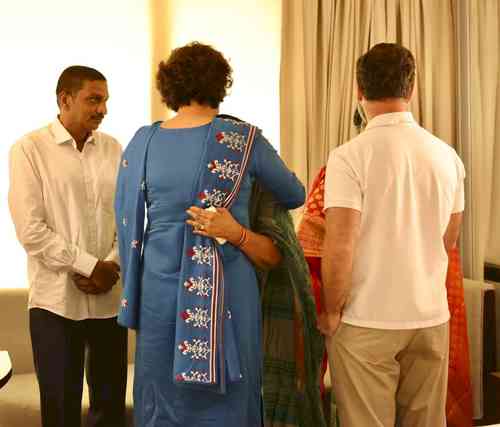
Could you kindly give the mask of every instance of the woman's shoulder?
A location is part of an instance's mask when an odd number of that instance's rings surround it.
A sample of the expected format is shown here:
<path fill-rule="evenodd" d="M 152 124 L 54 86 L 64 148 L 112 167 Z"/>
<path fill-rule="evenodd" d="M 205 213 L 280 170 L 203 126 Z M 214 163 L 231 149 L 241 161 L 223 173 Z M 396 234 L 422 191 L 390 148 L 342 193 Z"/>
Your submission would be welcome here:
<path fill-rule="evenodd" d="M 143 145 L 154 130 L 159 126 L 161 122 L 159 121 L 149 125 L 145 125 L 141 127 L 137 130 L 132 138 L 128 144 L 125 151 L 128 151 L 136 149 Z"/>
<path fill-rule="evenodd" d="M 214 120 L 214 124 L 216 131 L 216 137 L 219 142 L 223 142 L 223 140 L 241 140 L 241 143 L 246 145 L 244 141 L 248 140 L 250 133 L 253 134 L 252 139 L 253 143 L 252 148 L 253 157 L 255 157 L 255 151 L 261 152 L 262 151 L 267 152 L 268 150 L 275 151 L 269 141 L 264 137 L 261 129 L 252 123 L 242 120 L 233 116 L 222 115 L 216 117 Z"/>
<path fill-rule="evenodd" d="M 153 132 L 160 126 L 162 122 L 161 121 L 157 121 L 149 125 L 145 125 L 140 127 L 136 132 L 133 138 L 134 139 L 140 139 L 148 136 Z"/>
<path fill-rule="evenodd" d="M 238 117 L 226 114 L 218 114 L 214 119 L 215 124 L 219 125 L 220 126 L 232 126 L 238 128 L 240 128 L 244 126 L 249 126 L 248 122 Z"/>
<path fill-rule="evenodd" d="M 250 123 L 241 119 L 231 116 L 224 115 L 220 116 L 216 116 L 213 122 L 214 126 L 219 130 L 224 131 L 228 131 L 245 134 L 251 129 L 253 128 L 257 131 L 259 130 L 257 127 Z"/>

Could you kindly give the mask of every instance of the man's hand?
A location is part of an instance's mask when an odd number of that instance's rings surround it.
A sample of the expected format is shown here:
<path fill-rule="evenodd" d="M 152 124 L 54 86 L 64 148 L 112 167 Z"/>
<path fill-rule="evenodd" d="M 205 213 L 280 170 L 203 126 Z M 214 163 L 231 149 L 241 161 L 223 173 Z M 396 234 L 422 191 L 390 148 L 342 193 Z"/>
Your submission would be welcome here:
<path fill-rule="evenodd" d="M 93 281 L 79 274 L 74 274 L 72 277 L 73 280 L 78 289 L 85 293 L 95 295 L 101 293 Z"/>
<path fill-rule="evenodd" d="M 115 285 L 119 278 L 119 273 L 120 269 L 119 265 L 112 261 L 98 261 L 90 277 L 90 279 L 96 286 L 101 292 L 107 292 Z"/>
<path fill-rule="evenodd" d="M 72 277 L 76 285 L 82 292 L 95 295 L 109 292 L 116 283 L 119 277 L 118 273 L 120 269 L 119 265 L 112 261 L 98 261 L 94 269 L 90 278 L 87 278 L 79 274 L 74 274 Z"/>
<path fill-rule="evenodd" d="M 318 326 L 319 331 L 327 337 L 333 337 L 335 334 L 340 324 L 341 320 L 341 313 L 323 313 L 318 316 L 317 328 Z"/>

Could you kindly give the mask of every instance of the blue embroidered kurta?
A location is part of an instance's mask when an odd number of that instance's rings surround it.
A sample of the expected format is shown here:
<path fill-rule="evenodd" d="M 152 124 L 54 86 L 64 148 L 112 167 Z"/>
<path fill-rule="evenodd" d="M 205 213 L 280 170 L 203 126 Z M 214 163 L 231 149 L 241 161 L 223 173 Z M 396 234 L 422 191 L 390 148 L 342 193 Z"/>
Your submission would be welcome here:
<path fill-rule="evenodd" d="M 119 322 L 137 330 L 134 399 L 135 427 L 186 426 L 220 426 L 261 427 L 261 312 L 256 278 L 253 266 L 245 255 L 230 244 L 217 247 L 223 269 L 225 311 L 221 315 L 223 344 L 218 362 L 217 387 L 207 383 L 204 370 L 192 368 L 181 375 L 175 373 L 184 358 L 194 366 L 211 353 L 201 336 L 179 341 L 179 326 L 193 326 L 193 334 L 213 321 L 201 310 L 180 308 L 182 292 L 202 297 L 211 294 L 213 283 L 198 275 L 182 277 L 186 262 L 197 257 L 188 241 L 192 236 L 190 227 L 185 224 L 187 208 L 192 205 L 202 206 L 222 200 L 213 188 L 203 188 L 203 170 L 208 167 L 210 172 L 227 158 L 211 158 L 213 137 L 233 151 L 249 139 L 239 124 L 217 118 L 209 125 L 187 129 L 164 129 L 154 125 L 140 129 L 125 151 L 118 186 L 116 206 L 123 279 L 125 288 Z M 287 208 L 296 208 L 304 202 L 305 192 L 299 181 L 285 166 L 269 143 L 257 132 L 252 149 L 248 153 L 248 166 L 230 211 L 243 226 L 249 226 L 248 207 L 252 182 L 255 178 Z M 225 179 L 232 174 L 230 168 L 213 174 Z M 144 232 L 145 216 L 144 204 L 147 204 L 147 225 Z M 182 384 L 185 379 L 190 384 L 201 383 L 196 387 Z M 222 378 L 227 378 L 227 384 L 221 385 Z"/>

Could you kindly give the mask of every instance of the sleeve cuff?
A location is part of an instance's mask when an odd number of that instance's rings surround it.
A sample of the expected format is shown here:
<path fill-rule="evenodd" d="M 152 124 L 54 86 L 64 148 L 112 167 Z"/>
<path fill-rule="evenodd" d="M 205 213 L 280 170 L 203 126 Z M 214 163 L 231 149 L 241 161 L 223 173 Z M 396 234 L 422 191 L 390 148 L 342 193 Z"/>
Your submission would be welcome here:
<path fill-rule="evenodd" d="M 325 211 L 330 208 L 348 208 L 356 210 L 360 212 L 362 212 L 362 208 L 359 203 L 356 202 L 351 200 L 347 200 L 343 199 L 345 200 L 336 200 L 330 201 L 327 203 L 325 203 L 323 211 Z"/>
<path fill-rule="evenodd" d="M 98 259 L 92 255 L 88 254 L 89 253 L 80 250 L 74 262 L 72 267 L 74 271 L 86 277 L 90 277 L 98 261 Z"/>
<path fill-rule="evenodd" d="M 120 261 L 118 251 L 119 250 L 115 247 L 114 247 L 107 256 L 104 260 L 105 261 L 112 261 L 119 265 L 120 265 Z"/>

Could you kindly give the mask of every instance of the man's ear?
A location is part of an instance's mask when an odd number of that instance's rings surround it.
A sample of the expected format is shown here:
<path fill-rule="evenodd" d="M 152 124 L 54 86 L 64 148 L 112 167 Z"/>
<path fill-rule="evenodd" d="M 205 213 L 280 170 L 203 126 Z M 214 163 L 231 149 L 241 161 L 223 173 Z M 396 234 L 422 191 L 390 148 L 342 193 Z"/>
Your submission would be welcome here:
<path fill-rule="evenodd" d="M 61 111 L 69 109 L 71 100 L 70 101 L 71 95 L 68 93 L 63 91 L 59 94 L 57 99 L 58 103 L 58 105 Z"/>
<path fill-rule="evenodd" d="M 409 103 L 413 95 L 415 86 L 415 80 L 414 80 L 411 87 L 409 91 L 409 93 L 407 97 L 405 97 L 405 101 L 408 103 Z"/>
<path fill-rule="evenodd" d="M 360 102 L 363 100 L 363 94 L 358 84 L 357 89 L 357 101 Z"/>

